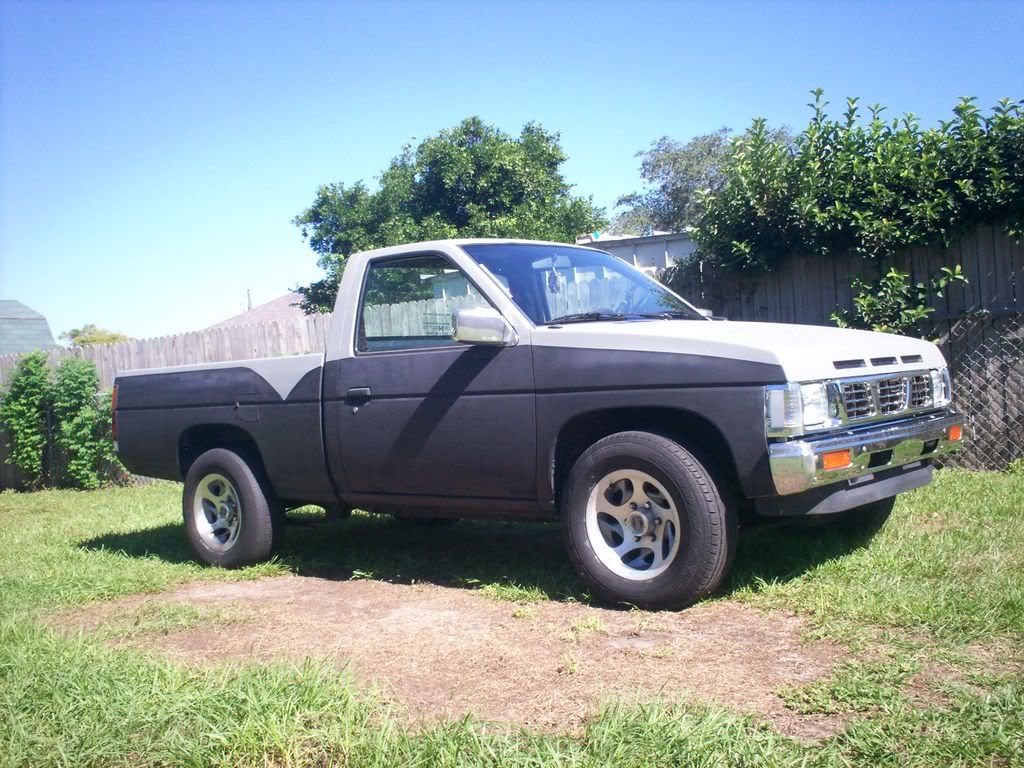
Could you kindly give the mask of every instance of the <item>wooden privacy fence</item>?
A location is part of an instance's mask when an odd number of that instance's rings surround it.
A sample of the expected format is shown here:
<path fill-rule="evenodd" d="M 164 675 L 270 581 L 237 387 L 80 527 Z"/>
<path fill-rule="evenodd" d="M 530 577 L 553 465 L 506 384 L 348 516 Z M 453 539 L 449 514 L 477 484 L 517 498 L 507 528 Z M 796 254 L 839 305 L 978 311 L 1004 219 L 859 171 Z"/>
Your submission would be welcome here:
<path fill-rule="evenodd" d="M 215 328 L 175 335 L 110 344 L 50 350 L 47 355 L 51 365 L 57 365 L 61 358 L 71 356 L 92 360 L 97 366 L 101 388 L 110 389 L 118 372 L 129 369 L 162 367 L 209 362 L 216 362 L 320 352 L 325 349 L 330 323 L 330 314 L 319 314 L 255 325 Z M 0 361 L 0 389 L 5 388 L 19 356 L 1 356 Z"/>
<path fill-rule="evenodd" d="M 367 305 L 364 314 L 365 332 L 368 337 L 432 337 L 449 336 L 453 333 L 452 318 L 453 312 L 458 309 L 481 306 L 482 300 L 476 295 L 466 295 L 386 304 Z"/>
<path fill-rule="evenodd" d="M 852 308 L 851 280 L 857 274 L 867 281 L 876 280 L 893 267 L 910 274 L 913 282 L 924 281 L 943 267 L 961 266 L 969 284 L 951 286 L 943 297 L 931 299 L 935 311 L 932 320 L 950 322 L 970 312 L 984 311 L 991 313 L 1024 311 L 1024 247 L 1007 236 L 1000 225 L 984 225 L 947 247 L 911 248 L 888 259 L 870 260 L 854 254 L 811 256 L 793 255 L 768 274 L 738 273 L 698 260 L 687 261 L 679 267 L 676 285 L 682 295 L 695 303 L 731 320 L 763 321 L 827 325 L 832 311 Z"/>

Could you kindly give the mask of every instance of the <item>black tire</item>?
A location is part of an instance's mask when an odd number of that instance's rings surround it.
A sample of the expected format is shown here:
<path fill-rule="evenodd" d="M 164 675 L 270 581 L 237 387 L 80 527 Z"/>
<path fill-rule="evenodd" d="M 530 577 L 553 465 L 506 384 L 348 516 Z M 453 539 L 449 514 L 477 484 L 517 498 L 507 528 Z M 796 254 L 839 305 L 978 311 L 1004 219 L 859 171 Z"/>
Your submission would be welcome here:
<path fill-rule="evenodd" d="M 596 597 L 611 603 L 627 604 L 643 608 L 677 610 L 689 606 L 718 587 L 727 572 L 735 552 L 738 525 L 735 512 L 723 499 L 710 472 L 690 451 L 670 439 L 646 432 L 621 432 L 600 440 L 582 454 L 570 472 L 562 506 L 563 527 L 568 553 L 576 569 Z M 595 552 L 587 532 L 588 504 L 597 482 L 618 470 L 640 470 L 662 485 L 678 512 L 680 529 L 677 553 L 665 569 L 649 578 L 630 579 L 617 574 L 607 566 Z"/>
<path fill-rule="evenodd" d="M 222 448 L 214 448 L 205 452 L 196 459 L 187 472 L 183 492 L 183 516 L 186 535 L 198 559 L 205 564 L 227 568 L 236 568 L 264 561 L 270 558 L 280 544 L 284 533 L 284 515 L 257 463 L 248 461 L 236 452 Z M 237 536 L 226 549 L 220 550 L 214 548 L 199 530 L 195 505 L 197 492 L 202 481 L 212 475 L 220 475 L 227 479 L 237 494 L 237 515 L 240 520 Z"/>

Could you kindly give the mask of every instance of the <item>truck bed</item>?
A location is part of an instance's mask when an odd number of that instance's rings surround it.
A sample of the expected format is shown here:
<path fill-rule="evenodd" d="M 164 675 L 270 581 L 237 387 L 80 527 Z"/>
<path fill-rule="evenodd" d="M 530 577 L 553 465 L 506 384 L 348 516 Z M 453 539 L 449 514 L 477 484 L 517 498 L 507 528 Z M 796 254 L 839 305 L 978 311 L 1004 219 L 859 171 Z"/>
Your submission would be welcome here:
<path fill-rule="evenodd" d="M 177 480 L 182 477 L 182 469 L 207 442 L 234 438 L 259 445 L 263 467 L 281 499 L 331 500 L 336 497 L 325 460 L 321 415 L 323 354 L 304 355 L 163 368 L 128 370 L 117 376 L 119 452 L 128 470 L 139 475 Z"/>

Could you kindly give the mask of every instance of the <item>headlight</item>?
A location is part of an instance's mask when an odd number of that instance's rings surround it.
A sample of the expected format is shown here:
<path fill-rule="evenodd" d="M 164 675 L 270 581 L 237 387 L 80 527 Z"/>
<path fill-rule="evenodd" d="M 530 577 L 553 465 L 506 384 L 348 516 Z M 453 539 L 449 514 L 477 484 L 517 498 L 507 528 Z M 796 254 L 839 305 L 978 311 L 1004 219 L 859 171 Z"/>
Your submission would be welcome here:
<path fill-rule="evenodd" d="M 932 369 L 930 372 L 933 406 L 938 407 L 944 407 L 949 405 L 951 401 L 951 386 L 948 368 L 945 367 L 940 369 Z"/>
<path fill-rule="evenodd" d="M 837 407 L 830 401 L 828 388 L 825 382 L 811 382 L 767 386 L 765 393 L 766 432 L 768 436 L 783 437 L 802 433 L 806 431 L 830 428 L 837 423 Z"/>
<path fill-rule="evenodd" d="M 803 413 L 803 426 L 810 427 L 818 427 L 824 425 L 829 418 L 829 406 L 826 385 L 821 382 L 800 385 L 800 397 Z"/>

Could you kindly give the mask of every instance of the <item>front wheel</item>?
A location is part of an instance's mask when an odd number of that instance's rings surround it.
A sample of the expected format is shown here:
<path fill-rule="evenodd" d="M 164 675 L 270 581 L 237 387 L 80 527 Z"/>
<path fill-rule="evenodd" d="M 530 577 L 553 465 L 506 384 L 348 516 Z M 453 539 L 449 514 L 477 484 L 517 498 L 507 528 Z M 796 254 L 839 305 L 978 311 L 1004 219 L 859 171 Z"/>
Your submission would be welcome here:
<path fill-rule="evenodd" d="M 252 466 L 237 453 L 223 448 L 216 448 L 207 451 L 197 458 L 187 472 L 183 492 L 183 515 L 186 534 L 197 557 L 205 564 L 231 568 L 253 564 L 268 559 L 279 544 L 283 534 L 283 512 L 278 508 L 258 466 Z"/>
<path fill-rule="evenodd" d="M 597 597 L 612 603 L 623 603 L 651 609 L 679 609 L 690 605 L 716 588 L 726 574 L 736 542 L 736 517 L 725 503 L 709 471 L 686 448 L 667 438 L 644 432 L 622 432 L 600 440 L 584 452 L 571 471 L 563 505 L 564 530 L 568 553 L 576 568 Z"/>

